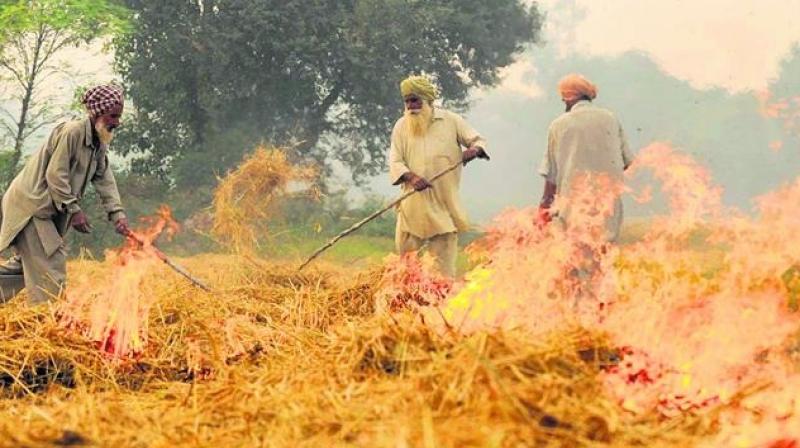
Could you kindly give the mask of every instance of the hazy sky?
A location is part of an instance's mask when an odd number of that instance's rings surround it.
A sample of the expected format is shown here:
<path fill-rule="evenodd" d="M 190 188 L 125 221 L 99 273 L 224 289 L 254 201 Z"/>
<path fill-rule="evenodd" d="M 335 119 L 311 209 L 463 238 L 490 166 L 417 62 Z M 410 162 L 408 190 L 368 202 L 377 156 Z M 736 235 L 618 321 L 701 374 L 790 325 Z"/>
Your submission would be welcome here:
<path fill-rule="evenodd" d="M 541 180 L 534 171 L 545 149 L 547 124 L 562 111 L 555 88 L 558 77 L 572 71 L 583 73 L 599 83 L 598 104 L 614 110 L 620 117 L 633 147 L 637 149 L 657 140 L 669 142 L 696 157 L 711 170 L 715 180 L 726 188 L 726 202 L 748 209 L 752 198 L 800 175 L 800 144 L 785 133 L 777 121 L 763 118 L 753 94 L 782 82 L 784 94 L 800 95 L 800 85 L 789 80 L 800 78 L 800 52 L 791 53 L 800 43 L 800 0 L 731 1 L 713 0 L 546 0 L 539 2 L 546 14 L 543 43 L 527 52 L 507 70 L 501 87 L 476 94 L 476 101 L 468 116 L 473 125 L 487 135 L 496 159 L 490 164 L 471 166 L 464 178 L 465 202 L 477 221 L 484 222 L 507 205 L 525 206 L 537 202 L 541 192 Z M 771 142 L 787 140 L 780 152 L 768 149 Z M 628 203 L 629 214 L 642 214 L 649 211 Z M 793 56 L 797 63 L 786 63 Z"/>
<path fill-rule="evenodd" d="M 556 48 L 561 58 L 573 55 L 612 57 L 632 51 L 644 51 L 669 75 L 688 82 L 695 88 L 721 87 L 731 91 L 756 90 L 765 88 L 769 80 L 777 77 L 779 63 L 800 40 L 800 0 L 546 0 L 538 2 L 547 13 L 545 36 L 546 45 Z M 517 75 L 510 78 L 507 85 L 522 92 L 529 91 L 530 86 L 519 82 L 519 71 L 527 71 L 536 66 L 529 61 L 522 61 L 511 70 Z"/>

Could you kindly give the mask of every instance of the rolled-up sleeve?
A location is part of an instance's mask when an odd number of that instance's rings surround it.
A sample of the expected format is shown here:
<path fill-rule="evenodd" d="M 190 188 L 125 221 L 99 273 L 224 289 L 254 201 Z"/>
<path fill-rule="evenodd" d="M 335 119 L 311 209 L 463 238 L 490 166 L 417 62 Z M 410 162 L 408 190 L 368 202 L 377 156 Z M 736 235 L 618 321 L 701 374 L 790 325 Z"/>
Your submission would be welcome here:
<path fill-rule="evenodd" d="M 404 159 L 401 144 L 401 140 L 398 129 L 398 123 L 395 127 L 392 133 L 390 150 L 388 159 L 390 180 L 392 185 L 398 185 L 401 181 L 401 177 L 410 171 Z"/>
<path fill-rule="evenodd" d="M 557 167 L 554 159 L 557 143 L 555 133 L 551 126 L 548 132 L 548 145 L 539 167 L 538 172 L 548 181 L 552 183 L 556 183 L 557 171 Z"/>
<path fill-rule="evenodd" d="M 80 145 L 73 136 L 66 132 L 64 132 L 56 138 L 55 144 L 45 172 L 45 178 L 47 185 L 47 189 L 55 206 L 56 210 L 63 212 L 68 212 L 73 213 L 79 210 L 76 193 L 72 191 L 70 183 L 70 162 L 73 157 L 76 150 Z"/>
<path fill-rule="evenodd" d="M 487 141 L 473 128 L 467 122 L 463 117 L 457 115 L 457 136 L 459 144 L 468 148 L 478 147 L 483 149 L 488 155 L 487 145 Z"/>
<path fill-rule="evenodd" d="M 125 216 L 116 182 L 107 156 L 102 170 L 98 170 L 92 179 L 92 182 L 101 202 L 102 206 L 110 221 L 115 221 Z"/>

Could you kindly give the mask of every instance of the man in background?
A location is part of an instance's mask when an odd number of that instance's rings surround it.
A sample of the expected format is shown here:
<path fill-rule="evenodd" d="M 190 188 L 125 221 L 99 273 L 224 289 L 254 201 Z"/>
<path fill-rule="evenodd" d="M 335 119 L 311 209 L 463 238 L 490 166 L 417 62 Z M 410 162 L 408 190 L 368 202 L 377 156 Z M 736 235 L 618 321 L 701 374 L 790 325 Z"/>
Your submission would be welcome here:
<path fill-rule="evenodd" d="M 564 77 L 558 84 L 558 89 L 566 108 L 565 112 L 551 123 L 548 134 L 548 146 L 538 172 L 545 178 L 545 186 L 540 205 L 540 219 L 548 222 L 551 218 L 550 209 L 556 196 L 568 196 L 580 175 L 587 174 L 593 175 L 600 174 L 621 185 L 623 180 L 623 173 L 632 163 L 632 158 L 622 126 L 611 111 L 595 106 L 593 102 L 597 95 L 597 87 L 581 75 L 571 74 Z M 596 195 L 613 194 L 613 209 L 606 221 L 605 238 L 606 242 L 615 242 L 619 236 L 623 218 L 622 200 L 614 191 L 596 191 Z M 571 215 L 568 205 L 557 210 L 557 218 L 568 227 L 576 217 Z"/>

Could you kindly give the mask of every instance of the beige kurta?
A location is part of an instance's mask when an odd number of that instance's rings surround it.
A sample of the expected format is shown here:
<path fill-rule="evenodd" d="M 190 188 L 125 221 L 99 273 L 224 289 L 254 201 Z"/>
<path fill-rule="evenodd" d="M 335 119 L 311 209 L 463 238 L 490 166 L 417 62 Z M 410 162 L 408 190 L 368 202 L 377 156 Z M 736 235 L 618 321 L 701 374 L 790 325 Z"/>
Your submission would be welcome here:
<path fill-rule="evenodd" d="M 410 171 L 428 179 L 456 163 L 462 159 L 462 147 L 480 147 L 486 149 L 486 142 L 462 117 L 454 113 L 438 108 L 434 110 L 432 122 L 426 134 L 420 137 L 412 135 L 407 128 L 404 117 L 397 120 L 392 133 L 389 160 L 389 173 L 392 184 L 397 184 L 401 176 Z M 433 187 L 413 195 L 401 203 L 398 208 L 397 232 L 406 232 L 418 238 L 425 239 L 442 234 L 468 230 L 469 226 L 467 216 L 461 203 L 458 190 L 461 176 L 461 166 L 434 182 Z M 403 184 L 404 192 L 412 187 Z"/>
<path fill-rule="evenodd" d="M 89 181 L 93 183 L 104 208 L 112 221 L 124 216 L 116 183 L 108 161 L 106 146 L 93 144 L 91 121 L 88 118 L 59 124 L 51 133 L 47 141 L 27 161 L 22 170 L 12 182 L 2 198 L 2 224 L 0 228 L 0 250 L 5 250 L 33 217 L 45 220 L 54 220 L 57 214 L 73 214 L 80 210 L 78 203 L 83 196 Z M 58 232 L 44 231 L 37 224 L 37 229 L 46 253 L 51 254 L 62 244 L 62 236 Z"/>
<path fill-rule="evenodd" d="M 66 274 L 66 251 L 63 246 L 59 246 L 53 253 L 47 254 L 40 235 L 44 232 L 55 232 L 59 236 L 64 235 L 69 222 L 69 216 L 65 214 L 59 214 L 56 221 L 46 219 L 32 218 L 29 222 L 16 237 L 13 243 L 14 250 L 18 255 L 0 265 L 0 301 L 4 302 L 12 298 L 23 288 L 27 289 L 29 304 L 39 304 L 58 297 L 65 286 Z"/>
<path fill-rule="evenodd" d="M 624 169 L 630 165 L 633 159 L 623 130 L 618 120 L 610 111 L 597 107 L 588 101 L 579 101 L 571 110 L 553 121 L 549 128 L 548 147 L 538 171 L 549 181 L 556 185 L 556 195 L 567 195 L 577 175 L 587 172 L 608 174 L 613 180 L 622 182 Z M 618 238 L 623 218 L 622 201 L 617 197 L 614 213 L 607 222 L 607 240 L 614 241 Z M 559 217 L 569 225 L 569 210 L 559 210 Z"/>

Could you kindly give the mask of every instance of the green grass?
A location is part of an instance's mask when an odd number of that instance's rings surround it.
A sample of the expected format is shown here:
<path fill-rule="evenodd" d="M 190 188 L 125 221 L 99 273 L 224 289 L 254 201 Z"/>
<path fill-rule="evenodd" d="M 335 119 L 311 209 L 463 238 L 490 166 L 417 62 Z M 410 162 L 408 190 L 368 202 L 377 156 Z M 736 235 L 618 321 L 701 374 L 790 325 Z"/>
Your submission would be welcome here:
<path fill-rule="evenodd" d="M 369 264 L 378 263 L 381 259 L 394 250 L 394 243 L 392 239 L 384 237 L 372 236 L 352 235 L 342 239 L 333 246 L 324 252 L 319 259 L 339 264 L 347 264 L 362 267 Z M 327 236 L 315 235 L 300 236 L 285 236 L 277 237 L 266 244 L 263 251 L 264 255 L 271 258 L 302 261 L 331 239 Z"/>
<path fill-rule="evenodd" d="M 389 254 L 394 253 L 395 247 L 393 238 L 382 236 L 369 236 L 354 234 L 340 240 L 333 246 L 324 252 L 320 259 L 333 263 L 358 267 L 363 267 L 378 263 Z M 332 237 L 320 235 L 289 236 L 282 235 L 274 238 L 271 243 L 265 244 L 262 254 L 267 257 L 275 259 L 303 261 L 320 247 L 329 241 Z M 457 268 L 459 273 L 466 272 L 469 268 L 469 262 L 462 249 L 470 241 L 475 239 L 475 235 L 467 234 L 459 238 L 461 248 L 457 261 Z"/>
<path fill-rule="evenodd" d="M 378 263 L 388 254 L 394 253 L 394 241 L 392 237 L 385 236 L 363 235 L 356 232 L 342 239 L 323 253 L 320 259 L 333 263 L 361 268 Z M 328 234 L 312 234 L 288 231 L 282 231 L 264 244 L 261 254 L 269 258 L 301 262 L 333 237 Z M 624 246 L 640 241 L 650 226 L 649 220 L 632 220 L 623 227 L 620 244 Z M 477 232 L 467 232 L 459 236 L 460 249 L 457 261 L 457 271 L 461 275 L 472 267 L 463 250 L 468 244 L 483 235 Z M 707 229 L 700 229 L 693 234 L 689 242 L 691 248 L 700 251 L 718 252 L 717 248 L 708 247 L 704 240 L 708 233 Z"/>
<path fill-rule="evenodd" d="M 394 238 L 387 235 L 364 234 L 357 232 L 340 240 L 333 246 L 324 252 L 319 259 L 331 263 L 361 268 L 380 263 L 389 254 L 394 253 Z M 271 259 L 299 263 L 305 260 L 320 247 L 329 241 L 333 236 L 330 232 L 314 233 L 298 229 L 289 228 L 277 231 L 273 236 L 262 241 L 262 246 L 258 254 Z M 188 256 L 194 253 L 213 251 L 215 247 L 212 242 L 197 235 L 179 235 L 174 242 L 161 245 L 172 256 Z M 620 241 L 623 246 L 640 241 L 650 226 L 650 221 L 643 219 L 633 219 L 624 225 Z M 711 247 L 704 241 L 709 232 L 707 229 L 699 229 L 690 237 L 689 248 L 701 252 L 709 252 L 709 256 L 714 262 L 711 266 L 716 268 L 721 248 Z M 468 244 L 482 236 L 480 232 L 467 232 L 458 236 L 460 249 L 457 260 L 457 272 L 462 274 L 470 270 L 472 266 L 463 250 Z"/>

